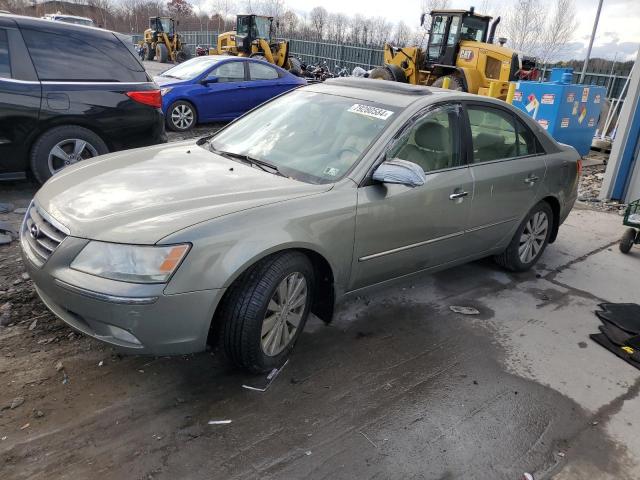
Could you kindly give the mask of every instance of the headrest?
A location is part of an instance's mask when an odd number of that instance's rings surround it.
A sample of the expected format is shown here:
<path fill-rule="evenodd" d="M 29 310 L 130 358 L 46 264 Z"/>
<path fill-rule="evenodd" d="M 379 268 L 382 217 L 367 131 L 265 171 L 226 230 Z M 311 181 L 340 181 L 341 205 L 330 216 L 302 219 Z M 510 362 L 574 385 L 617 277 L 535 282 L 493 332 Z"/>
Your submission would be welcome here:
<path fill-rule="evenodd" d="M 415 132 L 414 137 L 415 143 L 421 148 L 434 151 L 443 151 L 447 150 L 447 133 L 445 127 L 440 123 L 432 121 L 427 121 L 418 127 L 418 128 Z"/>

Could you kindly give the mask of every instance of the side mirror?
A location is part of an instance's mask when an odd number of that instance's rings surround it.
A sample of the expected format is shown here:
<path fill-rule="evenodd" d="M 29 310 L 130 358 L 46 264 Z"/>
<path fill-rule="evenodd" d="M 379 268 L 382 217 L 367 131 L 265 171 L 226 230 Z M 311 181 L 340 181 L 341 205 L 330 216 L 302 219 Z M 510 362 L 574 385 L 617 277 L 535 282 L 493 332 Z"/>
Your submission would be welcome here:
<path fill-rule="evenodd" d="M 219 81 L 218 77 L 214 76 L 204 78 L 201 82 L 201 84 L 206 85 L 213 83 L 217 83 Z"/>
<path fill-rule="evenodd" d="M 421 14 L 420 21 L 420 26 L 423 26 L 425 21 L 426 14 L 424 12 Z"/>
<path fill-rule="evenodd" d="M 415 187 L 424 185 L 426 181 L 426 177 L 423 169 L 415 163 L 400 159 L 394 158 L 379 165 L 373 173 L 373 180 L 383 183 L 394 184 L 401 184 Z"/>

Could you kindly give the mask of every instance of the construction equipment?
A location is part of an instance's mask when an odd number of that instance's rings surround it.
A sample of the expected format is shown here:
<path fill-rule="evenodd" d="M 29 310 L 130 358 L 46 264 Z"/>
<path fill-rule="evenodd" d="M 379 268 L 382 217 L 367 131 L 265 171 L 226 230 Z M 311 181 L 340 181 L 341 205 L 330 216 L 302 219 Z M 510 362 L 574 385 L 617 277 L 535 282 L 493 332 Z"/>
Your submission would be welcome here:
<path fill-rule="evenodd" d="M 491 24 L 492 17 L 476 14 L 473 7 L 468 10 L 435 10 L 430 12 L 431 24 L 426 50 L 416 46 L 404 47 L 395 47 L 388 44 L 384 46 L 384 66 L 377 67 L 370 73 L 370 78 L 407 82 L 412 84 L 439 87 L 445 86 L 451 89 L 506 99 L 510 81 L 522 79 L 532 80 L 537 78 L 536 62 L 535 58 L 527 56 L 503 46 L 507 39 L 499 38 L 500 45 L 494 45 L 495 30 L 500 20 L 500 16 Z M 426 14 L 422 13 L 421 24 L 424 24 Z"/>
<path fill-rule="evenodd" d="M 142 45 L 144 49 L 144 58 L 147 60 L 156 60 L 161 63 L 166 63 L 170 61 L 179 63 L 190 58 L 189 53 L 183 49 L 183 45 L 180 36 L 176 31 L 176 23 L 174 19 L 169 17 L 149 17 L 149 28 L 145 30 Z"/>
<path fill-rule="evenodd" d="M 296 75 L 301 75 L 301 64 L 298 59 L 289 56 L 289 42 L 285 40 L 273 40 L 273 17 L 253 15 L 236 15 L 236 30 L 223 33 L 218 36 L 217 43 L 217 48 L 211 48 L 209 54 L 227 54 L 261 59 L 290 71 Z"/>

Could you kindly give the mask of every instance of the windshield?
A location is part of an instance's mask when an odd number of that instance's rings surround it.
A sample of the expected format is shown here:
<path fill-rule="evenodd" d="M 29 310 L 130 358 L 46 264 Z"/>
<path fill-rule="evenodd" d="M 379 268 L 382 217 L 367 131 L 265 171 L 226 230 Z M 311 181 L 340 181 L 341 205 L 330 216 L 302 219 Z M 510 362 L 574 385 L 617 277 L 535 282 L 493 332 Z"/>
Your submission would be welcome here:
<path fill-rule="evenodd" d="M 188 80 L 193 79 L 199 76 L 221 60 L 221 59 L 211 56 L 205 56 L 203 57 L 196 57 L 180 64 L 162 73 L 160 76 L 179 79 L 182 80 Z"/>
<path fill-rule="evenodd" d="M 241 118 L 222 131 L 211 140 L 210 147 L 215 151 L 248 157 L 276 166 L 281 174 L 310 183 L 332 183 L 343 177 L 357 162 L 372 143 L 391 122 L 397 109 L 383 105 L 358 99 L 298 90 L 282 96 Z"/>
<path fill-rule="evenodd" d="M 251 38 L 261 38 L 270 39 L 270 30 L 271 22 L 268 18 L 260 17 L 254 17 L 254 23 L 252 26 L 252 18 L 250 15 L 245 17 L 238 17 L 236 31 L 237 35 L 245 36 L 251 33 Z M 249 32 L 250 27 L 253 29 Z"/>

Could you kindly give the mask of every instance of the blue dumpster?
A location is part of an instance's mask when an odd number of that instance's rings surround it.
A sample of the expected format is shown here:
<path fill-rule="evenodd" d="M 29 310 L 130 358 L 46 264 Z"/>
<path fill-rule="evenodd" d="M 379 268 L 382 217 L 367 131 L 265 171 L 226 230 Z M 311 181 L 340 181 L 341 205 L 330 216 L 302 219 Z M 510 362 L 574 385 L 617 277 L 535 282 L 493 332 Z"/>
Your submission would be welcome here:
<path fill-rule="evenodd" d="M 517 83 L 513 104 L 531 116 L 558 141 L 572 146 L 583 156 L 588 154 L 606 95 L 606 88 L 600 86 L 571 84 L 572 69 L 564 68 L 553 68 L 549 82 L 521 81 Z"/>

